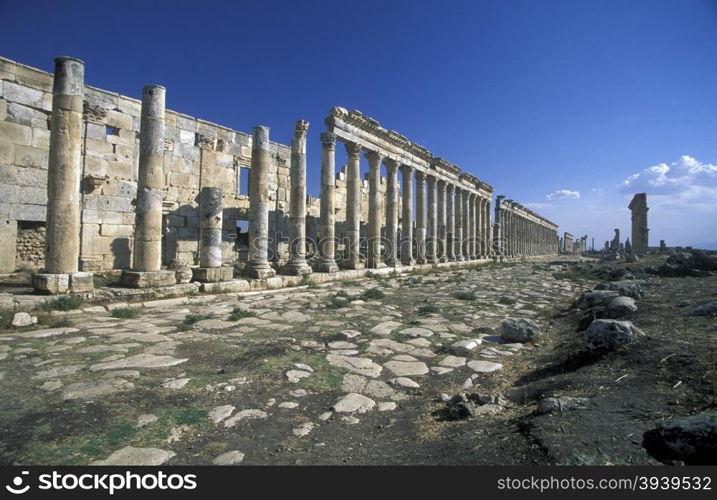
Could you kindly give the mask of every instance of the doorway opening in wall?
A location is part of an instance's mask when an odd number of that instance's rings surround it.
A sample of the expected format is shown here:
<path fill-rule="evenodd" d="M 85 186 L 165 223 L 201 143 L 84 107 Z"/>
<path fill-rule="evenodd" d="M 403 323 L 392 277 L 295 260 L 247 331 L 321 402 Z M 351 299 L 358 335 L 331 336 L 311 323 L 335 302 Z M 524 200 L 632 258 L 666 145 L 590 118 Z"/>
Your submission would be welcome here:
<path fill-rule="evenodd" d="M 249 196 L 250 173 L 250 169 L 245 167 L 239 167 L 239 180 L 238 195 L 243 196 Z"/>

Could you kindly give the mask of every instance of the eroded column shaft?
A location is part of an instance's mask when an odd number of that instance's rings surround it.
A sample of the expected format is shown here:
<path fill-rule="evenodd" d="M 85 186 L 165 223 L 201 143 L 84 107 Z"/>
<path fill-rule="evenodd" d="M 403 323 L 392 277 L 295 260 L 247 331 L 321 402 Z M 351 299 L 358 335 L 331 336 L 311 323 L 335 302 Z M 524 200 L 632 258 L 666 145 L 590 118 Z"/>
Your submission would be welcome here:
<path fill-rule="evenodd" d="M 306 139 L 309 123 L 304 120 L 298 120 L 295 125 L 295 130 L 291 146 L 291 155 L 290 178 L 291 183 L 290 200 L 290 212 L 288 232 L 289 240 L 289 260 L 286 266 L 286 271 L 290 274 L 309 274 L 311 270 L 306 261 Z"/>
<path fill-rule="evenodd" d="M 366 156 L 369 162 L 369 202 L 368 225 L 368 239 L 367 256 L 368 266 L 372 268 L 384 267 L 381 254 L 381 194 L 380 190 L 381 180 L 381 171 L 380 167 L 382 158 L 377 152 L 368 152 Z"/>
<path fill-rule="evenodd" d="M 398 253 L 398 242 L 397 238 L 398 226 L 398 174 L 397 176 L 398 167 L 396 161 L 386 158 L 385 162 L 387 173 L 386 200 L 386 240 L 387 250 L 386 261 L 389 266 L 396 266 L 398 263 L 397 257 Z"/>
<path fill-rule="evenodd" d="M 249 258 L 246 269 L 246 274 L 255 278 L 264 278 L 273 276 L 275 272 L 271 267 L 268 260 L 268 254 L 269 212 L 272 204 L 269 194 L 269 175 L 271 159 L 269 136 L 269 128 L 264 126 L 257 126 L 253 128 L 252 146 L 250 195 L 249 253 Z"/>
<path fill-rule="evenodd" d="M 200 260 L 199 265 L 203 268 L 214 268 L 222 266 L 222 254 L 221 247 L 222 237 L 223 207 L 223 192 L 221 188 L 213 187 L 204 187 L 200 192 L 199 208 L 200 212 L 200 217 L 199 221 L 200 229 Z"/>
<path fill-rule="evenodd" d="M 315 269 L 320 272 L 335 272 L 339 270 L 335 260 L 335 147 L 336 137 L 334 133 L 321 133 L 322 151 L 321 172 L 320 226 L 318 247 L 319 253 L 319 259 Z"/>
<path fill-rule="evenodd" d="M 402 179 L 402 223 L 401 246 L 401 263 L 404 265 L 414 265 L 413 252 L 413 183 L 412 179 L 413 175 L 413 171 L 411 167 L 407 165 L 401 165 Z"/>
<path fill-rule="evenodd" d="M 346 223 L 347 255 L 345 266 L 350 269 L 358 269 L 362 267 L 360 259 L 360 232 L 361 198 L 360 157 L 361 148 L 360 144 L 347 142 L 345 145 L 348 155 L 347 166 L 347 210 Z"/>

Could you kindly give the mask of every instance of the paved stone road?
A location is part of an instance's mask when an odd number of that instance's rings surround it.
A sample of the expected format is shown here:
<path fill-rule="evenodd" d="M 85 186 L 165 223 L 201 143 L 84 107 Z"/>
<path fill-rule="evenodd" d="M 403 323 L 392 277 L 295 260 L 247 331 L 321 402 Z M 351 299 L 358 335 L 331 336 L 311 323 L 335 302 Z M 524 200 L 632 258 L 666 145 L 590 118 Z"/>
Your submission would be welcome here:
<path fill-rule="evenodd" d="M 4 438 L 0 439 L 5 460 L 11 463 L 111 463 L 120 464 L 199 463 L 267 463 L 266 453 L 277 443 L 294 450 L 305 448 L 320 454 L 322 447 L 342 445 L 337 435 L 364 420 L 401 412 L 410 400 L 432 400 L 440 389 L 454 392 L 496 375 L 532 344 L 504 344 L 496 334 L 504 317 L 533 318 L 546 329 L 544 311 L 573 298 L 579 291 L 578 284 L 552 277 L 561 266 L 538 263 L 521 263 L 403 276 L 392 276 L 244 296 L 221 296 L 211 303 L 141 310 L 135 318 L 120 319 L 105 314 L 73 316 L 70 327 L 0 334 L 0 393 L 5 407 L 0 418 Z"/>

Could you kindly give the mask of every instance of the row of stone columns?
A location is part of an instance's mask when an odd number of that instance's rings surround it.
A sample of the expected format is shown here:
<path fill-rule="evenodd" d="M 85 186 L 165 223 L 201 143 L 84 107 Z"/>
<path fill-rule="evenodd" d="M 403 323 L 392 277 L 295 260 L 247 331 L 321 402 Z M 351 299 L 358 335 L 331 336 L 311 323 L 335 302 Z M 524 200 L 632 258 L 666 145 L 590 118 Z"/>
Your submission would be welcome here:
<path fill-rule="evenodd" d="M 555 254 L 559 252 L 558 244 L 557 227 L 551 225 L 528 213 L 523 206 L 510 200 L 505 200 L 504 195 L 497 196 L 495 219 L 495 247 L 497 253 L 504 258 L 514 258 Z"/>
<path fill-rule="evenodd" d="M 369 268 L 418 264 L 486 258 L 491 254 L 490 233 L 490 202 L 469 189 L 414 169 L 391 158 L 384 158 L 376 151 L 367 151 L 366 156 L 369 163 L 369 190 L 367 264 Z M 315 269 L 321 272 L 332 272 L 338 269 L 335 252 L 335 134 L 329 132 L 322 134 L 321 213 L 319 239 L 319 259 Z M 346 141 L 345 146 L 348 154 L 346 216 L 346 258 L 341 264 L 348 269 L 358 269 L 364 266 L 360 259 L 360 220 L 361 216 L 360 195 L 360 144 Z M 381 235 L 381 219 L 380 169 L 382 161 L 386 168 L 387 176 L 385 203 L 385 235 Z M 398 170 L 401 171 L 402 214 L 399 241 L 398 210 Z M 416 196 L 414 225 L 414 174 Z"/>

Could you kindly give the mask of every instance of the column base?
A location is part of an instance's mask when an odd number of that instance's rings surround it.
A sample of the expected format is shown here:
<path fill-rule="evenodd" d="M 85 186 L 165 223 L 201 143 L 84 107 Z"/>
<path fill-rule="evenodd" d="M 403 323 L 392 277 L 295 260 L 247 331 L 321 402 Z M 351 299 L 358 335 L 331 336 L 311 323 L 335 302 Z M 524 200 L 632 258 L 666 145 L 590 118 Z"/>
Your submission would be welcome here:
<path fill-rule="evenodd" d="M 336 262 L 332 259 L 328 260 L 325 260 L 314 263 L 314 271 L 324 273 L 334 273 L 339 271 L 339 267 Z"/>
<path fill-rule="evenodd" d="M 260 262 L 249 262 L 243 270 L 243 274 L 247 276 L 252 278 L 261 279 L 270 278 L 276 275 L 276 270 L 272 267 L 268 261 Z"/>
<path fill-rule="evenodd" d="M 233 273 L 234 269 L 231 267 L 220 267 L 208 268 L 200 267 L 198 268 L 192 268 L 192 280 L 204 283 L 211 283 L 225 281 L 229 281 L 233 279 Z"/>
<path fill-rule="evenodd" d="M 414 266 L 416 263 L 417 262 L 413 259 L 409 259 L 411 260 L 401 260 L 401 265 L 404 266 Z"/>
<path fill-rule="evenodd" d="M 425 264 L 429 261 L 427 259 L 423 257 L 420 257 L 416 259 L 416 264 L 420 265 Z"/>
<path fill-rule="evenodd" d="M 360 262 L 352 262 L 348 261 L 341 264 L 344 269 L 355 270 L 360 270 L 365 268 L 365 267 L 364 263 Z"/>
<path fill-rule="evenodd" d="M 58 294 L 90 292 L 94 289 L 93 272 L 73 272 L 71 273 L 37 273 L 32 275 L 32 285 L 34 290 L 55 295 Z"/>
<path fill-rule="evenodd" d="M 449 258 L 447 256 L 443 256 L 438 259 L 438 262 L 443 263 L 449 262 Z"/>
<path fill-rule="evenodd" d="M 283 274 L 297 276 L 311 274 L 312 270 L 310 266 L 304 261 L 297 262 L 293 262 L 289 261 L 281 270 Z"/>
<path fill-rule="evenodd" d="M 371 269 L 382 269 L 387 267 L 387 265 L 386 263 L 382 261 L 380 261 L 373 263 L 369 263 L 369 265 L 367 267 Z"/>
<path fill-rule="evenodd" d="M 387 259 L 385 262 L 386 266 L 389 267 L 396 267 L 400 266 L 400 261 L 399 261 L 396 259 Z"/>
<path fill-rule="evenodd" d="M 169 286 L 177 284 L 176 272 L 172 270 L 146 271 L 123 270 L 120 279 L 120 285 L 131 288 L 145 288 L 152 287 Z"/>

